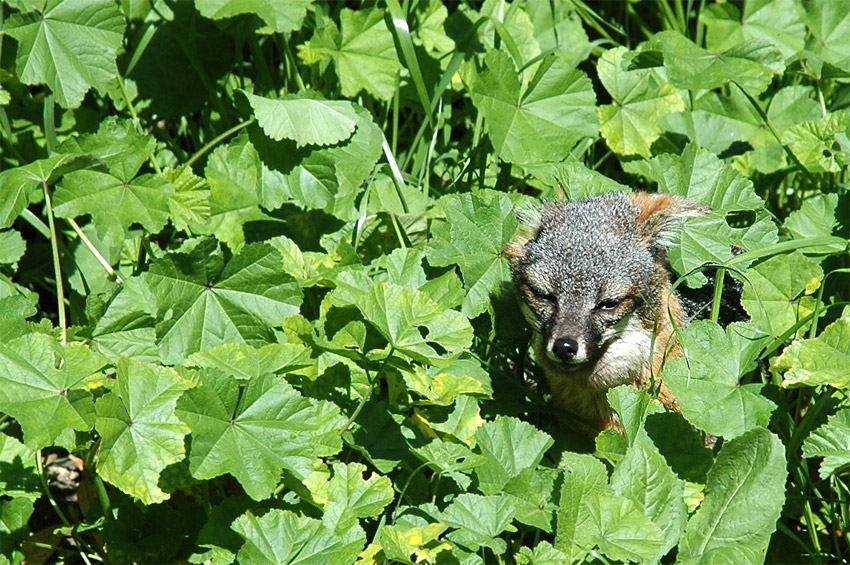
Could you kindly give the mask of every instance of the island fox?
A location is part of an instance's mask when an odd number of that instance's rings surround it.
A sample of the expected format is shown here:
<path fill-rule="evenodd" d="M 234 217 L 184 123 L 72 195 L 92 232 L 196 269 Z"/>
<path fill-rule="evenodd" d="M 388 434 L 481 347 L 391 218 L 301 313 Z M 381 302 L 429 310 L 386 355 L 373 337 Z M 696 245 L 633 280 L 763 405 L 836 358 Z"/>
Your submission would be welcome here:
<path fill-rule="evenodd" d="M 594 429 L 619 428 L 619 422 L 605 396 L 609 388 L 628 383 L 640 387 L 658 381 L 665 356 L 678 354 L 674 327 L 681 327 L 687 318 L 678 294 L 673 290 L 667 253 L 684 218 L 710 213 L 709 207 L 674 195 L 622 192 L 571 202 L 546 202 L 535 218 L 521 218 L 525 226 L 506 250 L 524 314 L 535 331 L 534 346 L 536 362 L 543 368 L 555 407 L 578 416 L 582 427 Z M 661 383 L 658 398 L 670 408 L 677 409 L 675 400 Z"/>

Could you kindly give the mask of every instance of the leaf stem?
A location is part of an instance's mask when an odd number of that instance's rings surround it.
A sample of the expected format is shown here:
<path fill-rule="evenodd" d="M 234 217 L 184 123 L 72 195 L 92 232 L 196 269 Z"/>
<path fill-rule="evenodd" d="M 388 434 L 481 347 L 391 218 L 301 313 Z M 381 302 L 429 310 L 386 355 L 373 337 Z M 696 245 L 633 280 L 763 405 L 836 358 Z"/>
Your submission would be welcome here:
<path fill-rule="evenodd" d="M 362 397 L 358 405 L 353 412 L 339 432 L 340 435 L 344 434 L 350 426 L 357 418 L 367 402 L 370 400 L 373 390 L 373 384 L 370 378 L 370 387 L 368 390 L 367 394 Z M 367 373 L 368 376 L 368 370 Z"/>
<path fill-rule="evenodd" d="M 255 117 L 230 128 L 213 139 L 198 150 L 185 164 L 190 167 L 204 155 L 214 147 L 228 137 L 249 126 L 255 122 Z"/>
<path fill-rule="evenodd" d="M 110 276 L 114 277 L 117 282 L 123 284 L 123 279 L 113 268 L 91 241 L 72 218 L 66 218 L 67 221 L 78 236 L 93 255 Z"/>
<path fill-rule="evenodd" d="M 120 73 L 116 75 L 119 86 L 127 108 L 131 115 L 135 128 L 140 134 L 144 135 L 145 133 L 141 125 L 141 122 L 127 90 L 123 76 Z M 154 169 L 158 174 L 162 174 L 162 170 L 155 158 L 155 153 L 152 152 L 149 156 L 149 159 Z"/>
<path fill-rule="evenodd" d="M 373 392 L 375 382 L 371 377 L 367 369 L 366 373 L 370 386 L 367 394 L 363 396 L 355 410 L 340 430 L 340 436 L 344 433 L 356 419 L 370 398 Z M 376 377 L 382 372 L 385 365 L 394 352 L 394 348 L 392 345 L 387 355 L 382 361 L 381 364 L 375 372 Z"/>
<path fill-rule="evenodd" d="M 48 152 L 50 154 L 54 153 L 59 143 L 55 127 L 55 98 L 53 93 L 49 93 L 44 99 L 43 106 L 43 117 L 45 138 Z"/>
<path fill-rule="evenodd" d="M 726 272 L 726 268 L 720 267 L 716 270 L 715 282 L 711 313 L 710 314 L 710 320 L 715 323 L 718 321 L 722 298 L 722 294 Z"/>
<path fill-rule="evenodd" d="M 42 487 L 49 502 L 64 526 L 71 527 L 71 524 L 54 499 L 50 491 L 42 461 L 42 453 L 40 448 L 35 451 L 35 457 L 37 470 Z"/>
<path fill-rule="evenodd" d="M 50 228 L 28 208 L 24 208 L 21 213 L 21 217 L 44 236 L 48 240 L 51 236 Z"/>
<path fill-rule="evenodd" d="M 48 185 L 46 181 L 42 181 L 42 185 L 45 199 L 45 208 L 47 212 L 50 233 L 50 237 L 57 293 L 58 319 L 61 330 L 61 342 L 64 346 L 67 341 L 67 323 L 65 309 L 65 299 L 57 234 Z"/>

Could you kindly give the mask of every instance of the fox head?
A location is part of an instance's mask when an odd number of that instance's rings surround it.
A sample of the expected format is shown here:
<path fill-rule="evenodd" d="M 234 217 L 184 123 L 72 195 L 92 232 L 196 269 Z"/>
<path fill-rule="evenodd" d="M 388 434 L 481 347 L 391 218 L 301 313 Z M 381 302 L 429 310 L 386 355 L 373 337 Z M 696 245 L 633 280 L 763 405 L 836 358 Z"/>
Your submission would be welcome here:
<path fill-rule="evenodd" d="M 710 212 L 707 207 L 676 196 L 641 193 L 617 193 L 569 203 L 547 201 L 533 220 L 523 219 L 531 224 L 506 250 L 525 315 L 538 334 L 536 349 L 538 359 L 552 385 L 553 375 L 583 381 L 579 384 L 592 388 L 607 388 L 639 380 L 653 362 L 652 343 L 665 324 L 671 334 L 669 312 L 681 323 L 681 309 L 671 291 L 670 274 L 666 251 L 675 239 L 676 230 L 684 218 Z"/>

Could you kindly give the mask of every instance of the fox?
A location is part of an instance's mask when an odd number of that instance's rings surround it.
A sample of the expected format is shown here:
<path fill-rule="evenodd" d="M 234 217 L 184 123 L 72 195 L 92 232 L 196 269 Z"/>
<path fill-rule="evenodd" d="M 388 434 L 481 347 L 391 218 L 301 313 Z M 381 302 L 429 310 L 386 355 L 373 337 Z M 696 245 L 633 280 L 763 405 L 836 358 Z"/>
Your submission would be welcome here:
<path fill-rule="evenodd" d="M 625 384 L 642 387 L 655 383 L 661 403 L 678 412 L 677 401 L 661 381 L 661 370 L 666 358 L 683 354 L 675 334 L 689 320 L 688 302 L 674 289 L 668 251 L 675 243 L 679 229 L 686 219 L 711 213 L 711 207 L 679 196 L 636 191 L 613 193 L 572 202 L 548 201 L 520 219 L 522 228 L 505 249 L 514 283 L 519 295 L 521 308 L 533 331 L 532 347 L 537 364 L 543 369 L 554 408 L 577 417 L 579 426 L 589 432 L 622 427 L 606 398 L 607 390 Z"/>

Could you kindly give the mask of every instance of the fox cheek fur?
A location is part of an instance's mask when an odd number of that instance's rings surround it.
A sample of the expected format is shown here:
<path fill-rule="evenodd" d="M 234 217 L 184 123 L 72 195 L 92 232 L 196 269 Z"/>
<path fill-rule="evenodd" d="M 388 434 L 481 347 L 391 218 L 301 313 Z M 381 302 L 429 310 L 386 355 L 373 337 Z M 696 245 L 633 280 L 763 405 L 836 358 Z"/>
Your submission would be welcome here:
<path fill-rule="evenodd" d="M 534 348 L 536 361 L 544 370 L 555 407 L 576 415 L 587 427 L 603 429 L 620 425 L 606 400 L 607 389 L 623 384 L 644 385 L 654 378 L 657 382 L 666 353 L 676 354 L 673 330 L 685 322 L 682 307 L 671 285 L 667 252 L 683 219 L 708 213 L 711 209 L 680 197 L 640 193 L 619 193 L 568 203 L 547 201 L 540 212 L 522 219 L 525 226 L 506 250 L 525 316 L 535 330 Z M 660 400 L 675 410 L 675 401 L 662 384 Z"/>

